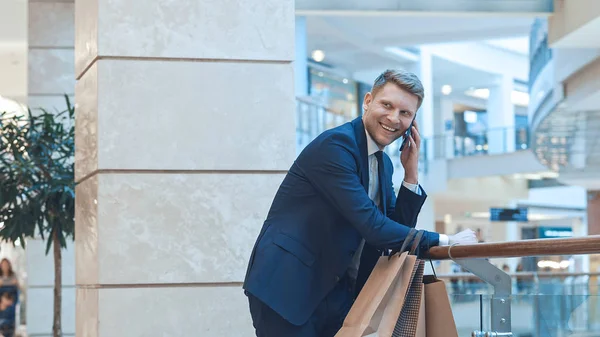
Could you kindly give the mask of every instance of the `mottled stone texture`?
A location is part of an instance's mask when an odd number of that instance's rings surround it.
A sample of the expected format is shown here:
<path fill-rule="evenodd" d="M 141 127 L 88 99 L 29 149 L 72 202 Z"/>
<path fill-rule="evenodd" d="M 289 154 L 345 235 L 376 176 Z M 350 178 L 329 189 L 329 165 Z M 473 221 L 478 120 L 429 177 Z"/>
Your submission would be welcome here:
<path fill-rule="evenodd" d="M 251 336 L 253 332 L 246 299 L 241 288 L 250 252 L 277 189 L 295 155 L 295 104 L 293 82 L 294 1 L 268 0 L 178 1 L 152 0 L 142 3 L 123 0 L 82 0 L 75 3 L 75 59 L 77 116 L 76 125 L 76 178 L 77 182 L 76 231 L 77 337 L 146 336 Z"/>

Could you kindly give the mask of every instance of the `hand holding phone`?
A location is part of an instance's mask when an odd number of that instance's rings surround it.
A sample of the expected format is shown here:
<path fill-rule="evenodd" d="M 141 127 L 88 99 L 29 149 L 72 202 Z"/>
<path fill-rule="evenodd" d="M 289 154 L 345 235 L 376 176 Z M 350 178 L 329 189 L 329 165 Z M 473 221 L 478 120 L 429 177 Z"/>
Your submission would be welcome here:
<path fill-rule="evenodd" d="M 410 146 L 409 139 L 412 133 L 412 131 L 413 125 L 416 117 L 416 113 L 415 115 L 409 126 L 405 132 L 404 133 L 402 143 L 399 149 L 400 153 L 405 147 Z"/>

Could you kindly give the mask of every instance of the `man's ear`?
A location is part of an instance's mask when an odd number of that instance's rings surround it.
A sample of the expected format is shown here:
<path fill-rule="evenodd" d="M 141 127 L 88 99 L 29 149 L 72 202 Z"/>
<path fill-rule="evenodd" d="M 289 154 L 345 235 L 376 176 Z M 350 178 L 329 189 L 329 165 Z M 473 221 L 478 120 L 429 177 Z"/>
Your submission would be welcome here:
<path fill-rule="evenodd" d="M 363 110 L 365 110 L 366 112 L 367 107 L 372 101 L 373 100 L 373 96 L 371 92 L 367 92 L 364 97 L 363 104 Z"/>

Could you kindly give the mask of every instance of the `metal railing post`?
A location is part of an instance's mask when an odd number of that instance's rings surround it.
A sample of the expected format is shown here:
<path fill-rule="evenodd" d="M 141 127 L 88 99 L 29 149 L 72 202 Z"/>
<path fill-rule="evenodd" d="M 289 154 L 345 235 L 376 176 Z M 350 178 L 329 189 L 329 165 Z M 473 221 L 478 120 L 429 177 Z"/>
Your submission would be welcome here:
<path fill-rule="evenodd" d="M 512 285 L 510 276 L 500 269 L 495 266 L 485 259 L 458 259 L 454 261 L 487 283 L 493 286 L 494 290 L 491 301 L 491 331 L 474 331 L 472 337 L 489 337 L 512 336 L 511 327 L 511 303 Z"/>

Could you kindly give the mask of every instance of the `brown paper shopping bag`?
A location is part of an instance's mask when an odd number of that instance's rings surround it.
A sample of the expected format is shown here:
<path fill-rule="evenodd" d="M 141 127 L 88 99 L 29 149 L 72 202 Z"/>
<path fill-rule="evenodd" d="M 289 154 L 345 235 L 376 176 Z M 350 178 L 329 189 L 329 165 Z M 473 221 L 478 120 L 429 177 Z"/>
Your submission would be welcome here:
<path fill-rule="evenodd" d="M 416 337 L 427 337 L 426 324 L 426 311 L 425 307 L 426 303 L 425 298 L 424 292 L 425 294 L 425 287 L 423 287 L 422 290 L 421 298 L 422 298 L 421 302 L 421 306 L 419 312 L 419 316 L 418 320 L 416 333 Z"/>
<path fill-rule="evenodd" d="M 411 242 L 417 230 L 412 230 L 407 237 L 403 246 L 400 252 L 389 257 L 385 256 L 380 257 L 376 265 L 349 312 L 343 323 L 342 327 L 334 337 L 361 337 L 376 333 L 387 308 L 389 303 L 394 303 L 399 298 L 403 299 L 408 287 L 415 260 L 415 256 L 410 256 L 404 250 L 408 242 Z M 404 294 L 398 293 L 404 290 Z M 405 270 L 409 270 L 408 274 Z"/>
<path fill-rule="evenodd" d="M 357 298 L 344 321 L 342 327 L 334 337 L 360 337 L 365 336 L 372 332 L 377 330 L 381 319 L 381 312 L 388 302 L 399 278 L 399 273 L 406 260 L 407 252 L 390 257 L 384 256 L 380 257 L 375 267 Z"/>
<path fill-rule="evenodd" d="M 426 327 L 427 332 L 426 337 L 458 337 L 458 334 L 450 303 L 445 284 L 442 280 L 437 279 L 434 275 L 426 275 L 424 279 L 425 307 Z"/>
<path fill-rule="evenodd" d="M 392 297 L 385 309 L 381 322 L 377 331 L 379 337 L 398 336 L 405 336 L 415 337 L 417 324 L 421 307 L 423 287 L 422 281 L 424 265 L 423 261 L 418 259 L 414 254 L 416 251 L 424 232 L 420 230 L 414 239 L 410 252 L 402 268 L 401 275 L 394 291 Z M 402 328 L 410 325 L 409 329 L 404 331 L 402 335 L 396 335 L 392 334 L 399 328 L 399 320 L 404 320 L 408 324 L 402 324 Z"/>
<path fill-rule="evenodd" d="M 458 335 L 445 284 L 435 276 L 435 268 L 434 275 L 423 276 L 425 260 L 415 257 L 415 253 L 423 232 L 419 232 L 414 240 L 413 246 L 399 272 L 398 280 L 383 311 L 381 321 L 376 332 L 367 336 L 375 337 L 458 337 Z"/>
<path fill-rule="evenodd" d="M 399 273 L 398 279 L 390 294 L 389 299 L 381 311 L 381 317 L 379 326 L 374 330 L 368 332 L 372 333 L 377 332 L 377 334 L 373 334 L 373 336 L 391 336 L 397 321 L 400 316 L 409 293 L 411 284 L 418 266 L 415 265 L 416 261 L 416 256 L 412 255 L 407 255 L 404 263 Z"/>

